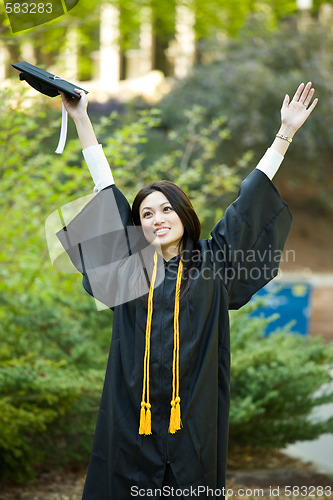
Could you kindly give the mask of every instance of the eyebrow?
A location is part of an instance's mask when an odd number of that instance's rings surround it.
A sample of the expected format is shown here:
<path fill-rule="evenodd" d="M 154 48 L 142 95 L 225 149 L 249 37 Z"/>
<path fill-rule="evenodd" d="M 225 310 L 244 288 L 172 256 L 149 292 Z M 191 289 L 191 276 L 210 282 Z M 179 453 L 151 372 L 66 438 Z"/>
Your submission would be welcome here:
<path fill-rule="evenodd" d="M 141 211 L 142 213 L 145 209 L 149 209 L 152 210 L 152 208 L 150 207 L 143 207 Z M 163 203 L 159 205 L 162 206 L 169 203 L 171 205 L 169 201 L 165 201 L 167 202 L 163 202 Z"/>

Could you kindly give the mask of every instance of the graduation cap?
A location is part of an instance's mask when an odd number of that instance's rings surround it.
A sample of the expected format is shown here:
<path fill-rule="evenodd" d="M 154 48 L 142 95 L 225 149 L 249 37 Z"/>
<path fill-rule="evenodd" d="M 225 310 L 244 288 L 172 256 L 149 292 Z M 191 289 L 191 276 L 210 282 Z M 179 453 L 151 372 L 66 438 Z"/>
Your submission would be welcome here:
<path fill-rule="evenodd" d="M 20 80 L 25 80 L 32 87 L 41 93 L 50 97 L 54 97 L 60 94 L 61 91 L 72 97 L 79 99 L 82 97 L 74 91 L 77 88 L 87 93 L 89 92 L 67 81 L 61 77 L 48 72 L 25 61 L 24 61 L 11 65 L 22 73 L 19 74 Z M 60 136 L 58 145 L 55 153 L 62 154 L 65 145 L 67 134 L 67 130 L 68 114 L 63 104 L 62 106 L 62 119 Z"/>

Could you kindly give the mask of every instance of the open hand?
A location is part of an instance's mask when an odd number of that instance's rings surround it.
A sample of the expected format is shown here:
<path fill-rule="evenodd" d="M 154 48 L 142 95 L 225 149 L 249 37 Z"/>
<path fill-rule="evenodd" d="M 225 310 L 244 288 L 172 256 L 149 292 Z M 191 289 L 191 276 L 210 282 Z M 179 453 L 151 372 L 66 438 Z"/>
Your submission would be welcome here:
<path fill-rule="evenodd" d="M 308 82 L 305 87 L 303 82 L 299 86 L 291 102 L 287 93 L 282 105 L 281 112 L 282 125 L 288 136 L 292 136 L 303 124 L 309 116 L 315 107 L 318 101 L 317 98 L 311 101 L 315 91 L 313 87 L 311 89 L 312 83 Z"/>

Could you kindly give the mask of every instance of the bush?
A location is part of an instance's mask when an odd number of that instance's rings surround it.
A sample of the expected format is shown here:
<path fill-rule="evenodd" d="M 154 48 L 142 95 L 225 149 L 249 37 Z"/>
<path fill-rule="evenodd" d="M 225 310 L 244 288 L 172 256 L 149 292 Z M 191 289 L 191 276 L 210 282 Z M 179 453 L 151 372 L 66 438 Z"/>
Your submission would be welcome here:
<path fill-rule="evenodd" d="M 51 306 L 36 297 L 28 295 L 26 299 L 0 299 L 1 311 L 7 311 L 1 317 L 0 342 L 0 393 L 1 397 L 0 426 L 0 470 L 3 478 L 13 478 L 17 481 L 28 479 L 41 464 L 52 465 L 85 464 L 87 460 L 97 414 L 98 404 L 102 387 L 110 338 L 112 316 L 111 311 L 101 314 L 91 308 L 89 297 L 81 297 L 80 301 L 71 299 L 61 300 L 55 297 Z"/>
<path fill-rule="evenodd" d="M 230 441 L 231 448 L 234 444 L 254 447 L 281 448 L 297 441 L 316 439 L 321 433 L 331 433 L 333 429 L 333 418 L 319 422 L 310 417 L 312 410 L 321 405 L 333 401 L 333 393 L 332 384 L 325 386 L 333 380 L 332 374 L 333 358 L 333 344 L 325 345 L 320 338 L 305 337 L 291 332 L 288 326 L 265 337 L 264 331 L 269 319 L 247 317 L 252 308 L 257 306 L 251 305 L 231 314 L 231 345 L 232 357 L 231 380 Z"/>

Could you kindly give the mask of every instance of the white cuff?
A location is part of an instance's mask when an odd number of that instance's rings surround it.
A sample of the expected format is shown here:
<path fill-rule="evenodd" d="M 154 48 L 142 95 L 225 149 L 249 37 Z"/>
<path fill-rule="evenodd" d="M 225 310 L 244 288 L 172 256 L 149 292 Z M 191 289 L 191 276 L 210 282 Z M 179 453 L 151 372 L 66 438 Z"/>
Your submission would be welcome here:
<path fill-rule="evenodd" d="M 110 185 L 114 184 L 114 181 L 110 167 L 105 155 L 101 144 L 100 144 L 86 148 L 82 152 L 85 160 L 95 185 L 94 190 L 95 193 Z"/>
<path fill-rule="evenodd" d="M 279 153 L 272 148 L 268 148 L 265 154 L 260 161 L 256 167 L 256 168 L 260 170 L 268 176 L 271 181 L 279 168 L 284 158 L 284 156 Z"/>

